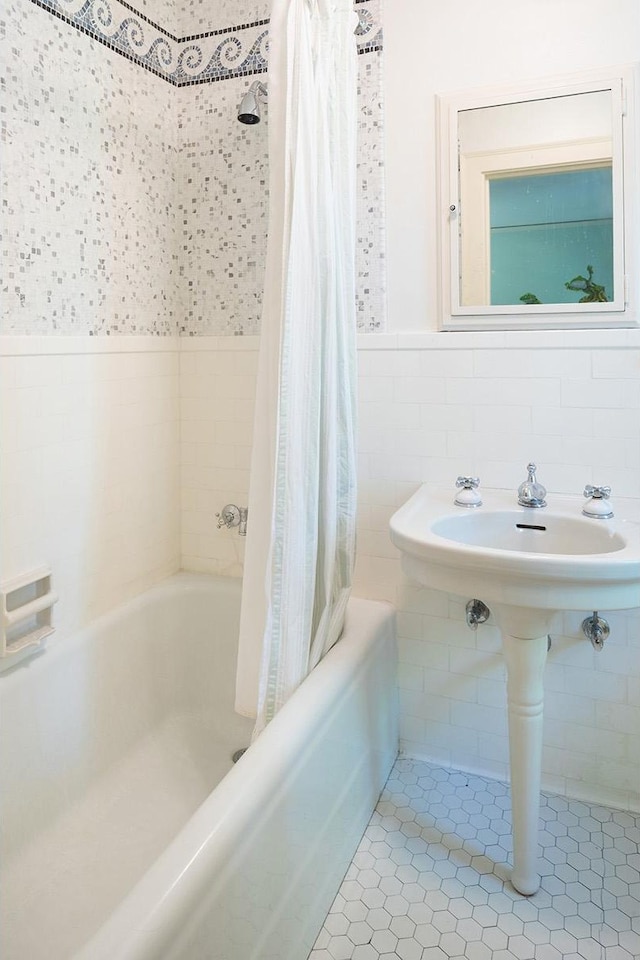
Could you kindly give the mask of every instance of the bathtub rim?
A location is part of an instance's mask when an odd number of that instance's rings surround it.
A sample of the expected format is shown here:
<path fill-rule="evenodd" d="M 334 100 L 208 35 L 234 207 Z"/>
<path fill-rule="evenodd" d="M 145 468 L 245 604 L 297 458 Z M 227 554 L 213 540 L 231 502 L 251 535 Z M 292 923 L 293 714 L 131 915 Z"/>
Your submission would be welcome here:
<path fill-rule="evenodd" d="M 229 866 L 257 794 L 262 795 L 259 784 L 283 784 L 296 758 L 312 737 L 320 736 L 327 719 L 318 724 L 317 716 L 326 717 L 366 668 L 369 659 L 381 645 L 391 643 L 395 654 L 395 610 L 389 602 L 350 598 L 342 638 L 326 655 L 251 746 L 249 756 L 243 756 L 196 810 L 179 832 L 91 938 L 78 949 L 72 960 L 153 960 L 172 938 L 171 934 L 180 918 L 190 914 L 211 877 L 210 864 L 222 862 Z M 232 589 L 240 593 L 241 580 L 206 574 L 191 574 L 182 572 L 169 578 L 149 590 L 146 594 L 168 589 L 201 588 L 226 580 L 234 582 Z M 324 682 L 337 668 L 342 674 L 342 683 L 335 685 Z M 216 878 L 216 889 L 224 883 L 224 872 Z"/>

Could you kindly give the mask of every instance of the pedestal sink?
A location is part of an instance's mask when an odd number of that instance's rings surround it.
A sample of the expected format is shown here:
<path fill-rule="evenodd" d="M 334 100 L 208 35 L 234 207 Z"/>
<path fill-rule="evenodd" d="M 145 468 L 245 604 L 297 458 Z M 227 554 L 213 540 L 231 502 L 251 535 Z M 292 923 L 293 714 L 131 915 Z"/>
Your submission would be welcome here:
<path fill-rule="evenodd" d="M 519 507 L 514 492 L 482 490 L 483 505 L 474 510 L 454 505 L 452 491 L 435 490 L 424 485 L 390 520 L 390 536 L 400 550 L 403 571 L 413 580 L 439 590 L 472 599 L 477 598 L 489 606 L 501 631 L 507 670 L 513 845 L 512 885 L 525 896 L 535 893 L 539 886 L 537 866 L 537 835 L 541 770 L 543 702 L 543 676 L 550 623 L 556 612 L 625 609 L 640 607 L 640 523 L 630 519 L 593 519 L 582 516 L 582 498 L 548 496 L 548 506 L 538 509 Z"/>

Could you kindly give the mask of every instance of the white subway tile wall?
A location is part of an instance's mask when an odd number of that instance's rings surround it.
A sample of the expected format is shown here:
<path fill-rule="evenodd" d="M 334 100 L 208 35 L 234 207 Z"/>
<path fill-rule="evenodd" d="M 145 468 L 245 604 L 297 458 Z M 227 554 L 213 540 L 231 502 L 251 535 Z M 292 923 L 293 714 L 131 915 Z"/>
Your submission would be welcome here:
<path fill-rule="evenodd" d="M 163 351 L 3 356 L 2 571 L 7 578 L 46 561 L 54 564 L 62 599 L 56 612 L 60 626 L 69 630 L 179 567 L 178 530 L 182 528 L 182 567 L 236 576 L 241 574 L 244 542 L 235 530 L 217 529 L 215 514 L 226 502 L 247 503 L 258 338 L 186 338 L 180 341 L 180 445 L 178 441 L 178 341 L 156 341 Z M 423 481 L 451 484 L 458 472 L 478 472 L 487 486 L 517 487 L 529 456 L 538 461 L 541 476 L 552 492 L 576 492 L 584 482 L 611 482 L 617 499 L 639 505 L 638 472 L 628 465 L 638 452 L 638 408 L 612 408 L 621 444 L 608 446 L 608 420 L 587 406 L 579 411 L 591 458 L 553 462 L 544 456 L 550 437 L 536 424 L 536 396 L 525 377 L 518 382 L 529 402 L 519 435 L 504 428 L 505 409 L 475 400 L 476 379 L 468 376 L 468 406 L 377 399 L 379 383 L 391 384 L 390 397 L 403 381 L 408 359 L 406 350 L 372 350 L 361 348 L 360 459 L 361 502 L 356 594 L 393 600 L 398 608 L 403 748 L 408 754 L 499 776 L 507 774 L 503 665 L 497 631 L 490 625 L 473 633 L 464 625 L 463 600 L 409 584 L 399 571 L 398 556 L 387 535 L 389 515 Z M 640 620 L 637 613 L 604 612 L 613 629 L 603 653 L 595 653 L 579 632 L 583 613 L 559 617 L 546 672 L 545 786 L 550 790 L 637 810 L 640 778 L 637 732 L 640 727 Z M 458 428 L 473 413 L 488 435 L 503 439 L 490 454 L 459 441 L 476 435 Z M 611 335 L 629 339 L 613 349 L 633 375 L 640 351 L 634 334 Z M 509 368 L 509 349 L 492 351 L 498 375 Z M 567 457 L 576 451 L 572 432 L 560 437 L 559 455 Z M 557 430 L 566 408 L 556 407 L 548 430 Z M 589 351 L 595 372 L 604 351 Z M 177 517 L 178 475 L 181 469 L 181 517 Z M 455 363 L 449 350 L 441 367 Z M 408 463 L 415 464 L 415 476 L 408 480 Z"/>
<path fill-rule="evenodd" d="M 244 508 L 248 502 L 249 479 L 258 347 L 257 336 L 180 338 L 181 426 L 181 504 L 182 564 L 184 569 L 241 577 L 246 539 L 239 536 L 238 528 L 218 528 L 216 516 L 228 502 Z"/>
<path fill-rule="evenodd" d="M 640 472 L 634 468 L 640 445 L 640 397 L 633 401 L 640 378 L 640 334 L 630 331 L 611 331 L 607 348 L 600 346 L 600 334 L 539 335 L 540 353 L 530 347 L 531 375 L 527 375 L 523 342 L 528 334 L 488 335 L 486 348 L 477 334 L 361 337 L 359 355 L 360 504 L 355 594 L 391 600 L 397 605 L 400 655 L 401 746 L 406 755 L 505 779 L 508 762 L 504 665 L 498 631 L 491 623 L 472 633 L 464 621 L 464 598 L 451 597 L 410 583 L 401 573 L 398 554 L 388 538 L 388 518 L 422 481 L 452 486 L 459 473 L 478 473 L 486 487 L 517 488 L 530 458 L 539 464 L 539 476 L 551 492 L 579 494 L 586 482 L 611 483 L 615 499 L 640 517 Z M 546 670 L 544 786 L 554 792 L 629 809 L 640 809 L 640 594 L 638 611 L 604 613 L 612 627 L 604 652 L 596 653 L 581 634 L 580 625 L 586 611 L 558 616 Z M 217 531 L 213 514 L 231 498 L 248 494 L 253 402 L 252 379 L 257 360 L 257 338 L 181 339 L 183 500 L 183 562 L 188 568 L 234 574 L 240 570 L 243 546 L 235 531 Z M 621 372 L 612 391 L 605 417 L 590 389 L 604 365 Z M 562 405 L 567 383 L 579 368 L 589 402 L 576 407 Z M 506 400 L 504 385 L 510 385 L 515 404 Z"/>
<path fill-rule="evenodd" d="M 605 348 L 599 335 L 538 335 L 539 347 L 521 345 L 527 334 L 501 334 L 499 346 L 470 334 L 434 335 L 408 338 L 387 339 L 386 348 L 360 348 L 360 529 L 355 591 L 360 595 L 385 598 L 397 603 L 400 652 L 401 746 L 407 755 L 500 777 L 507 775 L 508 752 L 504 671 L 497 629 L 490 624 L 472 633 L 464 623 L 464 598 L 449 597 L 410 584 L 399 571 L 398 552 L 388 543 L 389 516 L 423 482 L 452 486 L 460 473 L 480 475 L 484 486 L 517 490 L 529 459 L 538 463 L 540 478 L 551 492 L 580 494 L 585 483 L 610 483 L 616 499 L 640 517 L 640 337 L 637 331 L 611 331 Z M 640 752 L 637 744 L 640 727 L 640 587 L 638 611 L 604 613 L 612 627 L 604 652 L 596 654 L 579 630 L 585 612 L 558 617 L 546 672 L 546 706 L 544 782 L 547 789 L 630 809 L 640 809 Z"/>
<path fill-rule="evenodd" d="M 23 343 L 14 351 L 15 338 L 0 339 L 0 413 L 2 433 L 0 571 L 7 580 L 47 563 L 51 568 L 59 598 L 54 615 L 58 636 L 69 633 L 180 568 L 178 354 L 174 340 L 156 339 L 157 349 L 137 343 L 138 352 L 102 352 L 98 344 L 91 353 L 88 339 L 82 353 L 71 353 L 61 344 L 60 353 L 35 354 Z"/>

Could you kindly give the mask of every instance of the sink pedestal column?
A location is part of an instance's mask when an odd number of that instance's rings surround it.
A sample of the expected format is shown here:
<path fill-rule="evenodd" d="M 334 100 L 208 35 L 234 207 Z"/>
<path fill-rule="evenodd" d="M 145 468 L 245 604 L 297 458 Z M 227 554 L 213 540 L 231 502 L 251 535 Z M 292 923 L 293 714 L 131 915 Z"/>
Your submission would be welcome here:
<path fill-rule="evenodd" d="M 546 659 L 548 639 L 546 635 L 531 639 L 522 639 L 503 632 L 502 637 L 507 670 L 507 686 L 513 838 L 513 868 L 511 881 L 516 890 L 527 896 L 534 894 L 541 884 L 538 869 L 538 827 L 540 800 L 542 744 L 543 734 L 543 672 Z"/>

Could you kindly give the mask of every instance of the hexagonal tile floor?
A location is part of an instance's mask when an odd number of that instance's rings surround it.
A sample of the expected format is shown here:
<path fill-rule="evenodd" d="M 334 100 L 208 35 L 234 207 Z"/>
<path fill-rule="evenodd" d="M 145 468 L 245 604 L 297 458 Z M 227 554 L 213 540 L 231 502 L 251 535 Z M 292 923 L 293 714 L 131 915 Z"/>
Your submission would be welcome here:
<path fill-rule="evenodd" d="M 640 816 L 550 795 L 542 797 L 540 831 L 542 888 L 529 899 L 518 894 L 509 884 L 511 842 L 510 803 L 507 785 L 420 762 L 399 758 L 395 766 L 308 960 L 527 960 L 640 960 Z"/>

